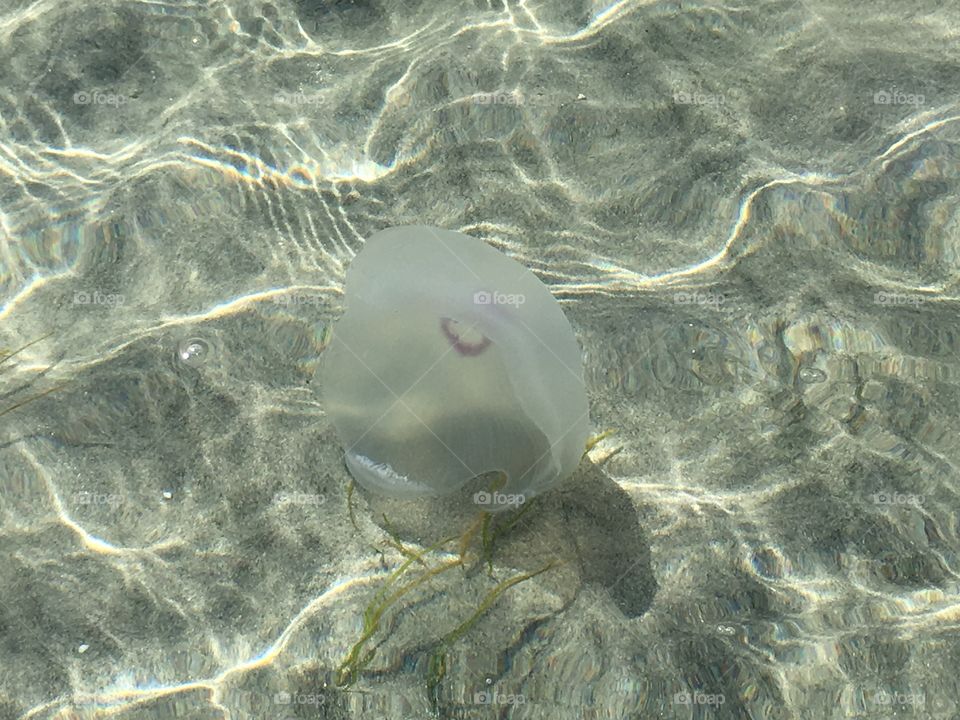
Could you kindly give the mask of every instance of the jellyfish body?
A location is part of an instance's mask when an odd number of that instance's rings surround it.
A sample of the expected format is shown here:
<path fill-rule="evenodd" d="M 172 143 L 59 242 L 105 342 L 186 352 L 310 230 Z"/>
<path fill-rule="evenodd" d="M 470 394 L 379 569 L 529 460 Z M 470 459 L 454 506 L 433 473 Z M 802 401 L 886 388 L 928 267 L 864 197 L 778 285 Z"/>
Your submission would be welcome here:
<path fill-rule="evenodd" d="M 370 491 L 394 497 L 440 496 L 452 493 L 477 476 L 500 470 L 506 481 L 498 487 L 501 497 L 528 499 L 568 478 L 578 464 L 589 429 L 580 351 L 569 323 L 551 293 L 528 269 L 482 241 L 464 234 L 425 226 L 403 226 L 373 234 L 352 263 L 346 276 L 346 311 L 334 328 L 333 339 L 324 354 L 322 383 L 325 405 L 344 447 L 346 463 L 355 480 Z M 493 502 L 490 510 L 506 509 Z"/>

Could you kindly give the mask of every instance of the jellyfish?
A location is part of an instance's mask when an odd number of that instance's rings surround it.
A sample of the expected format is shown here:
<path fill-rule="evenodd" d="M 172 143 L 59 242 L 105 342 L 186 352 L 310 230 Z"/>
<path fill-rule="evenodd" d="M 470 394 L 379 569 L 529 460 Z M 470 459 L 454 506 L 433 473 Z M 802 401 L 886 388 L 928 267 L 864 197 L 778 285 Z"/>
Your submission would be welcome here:
<path fill-rule="evenodd" d="M 331 342 L 324 352 L 321 380 L 325 409 L 343 446 L 346 465 L 353 478 L 368 491 L 396 498 L 439 497 L 454 493 L 476 478 L 493 475 L 497 480 L 490 492 L 476 492 L 474 502 L 491 512 L 514 508 L 568 478 L 579 463 L 590 428 L 579 345 L 558 301 L 530 270 L 479 239 L 457 232 L 424 226 L 400 226 L 374 233 L 351 263 L 346 276 L 345 311 L 335 325 Z"/>

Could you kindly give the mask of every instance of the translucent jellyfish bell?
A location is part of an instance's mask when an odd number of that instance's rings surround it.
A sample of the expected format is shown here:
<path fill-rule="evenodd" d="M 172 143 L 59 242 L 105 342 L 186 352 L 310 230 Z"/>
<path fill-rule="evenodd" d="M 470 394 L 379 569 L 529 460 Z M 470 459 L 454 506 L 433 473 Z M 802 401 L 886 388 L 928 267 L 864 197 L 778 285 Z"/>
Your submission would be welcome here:
<path fill-rule="evenodd" d="M 461 233 L 423 226 L 402 226 L 375 233 L 353 261 L 346 275 L 346 311 L 334 328 L 333 339 L 325 351 L 322 380 L 325 405 L 345 449 L 346 463 L 353 477 L 368 490 L 393 497 L 441 496 L 454 492 L 479 475 L 501 470 L 507 481 L 480 501 L 490 510 L 503 510 L 560 483 L 577 468 L 588 434 L 588 413 L 579 346 L 559 304 L 531 271 L 480 240 Z"/>

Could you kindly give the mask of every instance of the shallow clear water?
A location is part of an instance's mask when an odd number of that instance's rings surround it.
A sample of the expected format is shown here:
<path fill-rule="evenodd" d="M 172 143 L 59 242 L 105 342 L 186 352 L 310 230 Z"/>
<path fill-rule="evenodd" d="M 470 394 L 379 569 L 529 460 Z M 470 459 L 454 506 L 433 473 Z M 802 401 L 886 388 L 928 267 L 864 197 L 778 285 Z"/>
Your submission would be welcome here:
<path fill-rule="evenodd" d="M 0 718 L 143 718 L 951 718 L 960 716 L 960 442 L 960 217 L 959 8 L 940 2 L 593 2 L 565 0 L 181 2 L 8 0 L 0 11 L 0 347 L 8 353 L 37 340 L 0 365 Z M 374 231 L 410 223 L 466 231 L 532 269 L 561 303 L 582 349 L 593 430 L 617 430 L 593 447 L 570 482 L 536 500 L 484 558 L 472 508 L 451 500 L 395 502 L 348 490 L 349 473 L 317 387 L 323 350 L 343 309 L 345 268 Z M 362 651 L 377 650 L 348 687 L 338 687 L 338 670 L 362 635 L 365 609 L 406 560 L 412 564 L 393 589 L 450 566 L 395 598 Z M 461 567 L 458 539 L 418 556 L 438 538 L 473 538 Z M 443 656 L 446 673 L 431 673 L 431 658 Z"/>

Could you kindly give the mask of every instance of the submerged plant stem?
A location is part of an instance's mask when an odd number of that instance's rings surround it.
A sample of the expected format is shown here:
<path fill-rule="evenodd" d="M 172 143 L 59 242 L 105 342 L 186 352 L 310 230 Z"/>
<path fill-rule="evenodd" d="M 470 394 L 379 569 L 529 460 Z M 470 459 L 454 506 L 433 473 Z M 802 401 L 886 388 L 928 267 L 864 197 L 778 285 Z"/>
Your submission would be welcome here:
<path fill-rule="evenodd" d="M 385 515 L 383 517 L 384 528 L 389 538 L 388 544 L 400 552 L 405 559 L 396 570 L 392 572 L 367 606 L 363 614 L 363 627 L 361 635 L 337 670 L 337 685 L 347 687 L 356 682 L 361 672 L 375 656 L 376 648 L 365 650 L 367 644 L 379 629 L 384 613 L 404 596 L 433 578 L 453 568 L 465 566 L 469 548 L 476 536 L 480 535 L 480 563 L 486 562 L 492 576 L 493 546 L 497 538 L 512 527 L 533 505 L 528 504 L 505 525 L 497 527 L 491 513 L 482 511 L 459 538 L 457 557 L 432 566 L 427 563 L 425 557 L 449 543 L 458 540 L 457 536 L 445 538 L 421 551 L 405 546 Z M 492 606 L 503 592 L 516 585 L 548 571 L 561 562 L 554 560 L 537 571 L 520 574 L 499 583 L 486 594 L 473 614 L 442 639 L 438 648 L 431 657 L 428 672 L 428 689 L 432 698 L 446 671 L 445 651 L 469 630 Z M 415 562 L 424 568 L 420 575 L 403 585 L 395 587 Z M 353 488 L 352 482 L 348 494 L 348 504 Z"/>
<path fill-rule="evenodd" d="M 54 334 L 51 332 L 25 344 L 13 351 L 5 354 L 0 357 L 0 366 L 8 360 L 14 357 L 26 349 L 52 336 Z"/>
<path fill-rule="evenodd" d="M 18 402 L 11 406 L 0 411 L 0 416 L 5 415 L 30 403 L 56 391 L 62 389 L 63 386 L 56 386 L 32 396 Z"/>
<path fill-rule="evenodd" d="M 347 501 L 349 518 L 354 528 L 359 533 L 360 531 L 355 518 L 352 500 L 355 487 L 355 482 L 351 479 L 348 483 L 347 492 Z"/>
<path fill-rule="evenodd" d="M 503 592 L 516 585 L 546 572 L 562 563 L 557 560 L 552 560 L 540 570 L 519 574 L 500 583 L 489 591 L 473 614 L 442 639 L 438 647 L 434 652 L 429 663 L 427 687 L 429 697 L 435 699 L 437 689 L 446 672 L 446 654 L 450 647 L 465 634 L 496 601 Z"/>
<path fill-rule="evenodd" d="M 401 565 L 388 579 L 365 610 L 362 635 L 338 669 L 337 681 L 340 686 L 347 686 L 356 681 L 360 672 L 373 658 L 375 651 L 371 650 L 361 657 L 361 652 L 366 644 L 378 630 L 382 616 L 394 603 L 406 594 L 433 577 L 449 569 L 462 565 L 462 559 L 450 560 L 427 570 L 417 578 L 398 589 L 388 597 L 387 592 L 403 575 L 409 568 L 413 562 L 422 560 L 422 556 L 457 538 L 451 537 L 440 541 L 423 552 L 408 551 L 407 558 Z"/>
<path fill-rule="evenodd" d="M 592 436 L 587 440 L 585 448 L 581 458 L 585 456 L 598 444 L 603 440 L 617 432 L 617 428 L 610 428 L 597 435 Z"/>
<path fill-rule="evenodd" d="M 12 412 L 32 402 L 61 389 L 64 385 L 59 385 L 16 402 L 10 406 L 0 410 L 0 417 Z M 2 366 L 28 348 L 52 336 L 52 332 L 24 344 L 10 352 L 6 352 L 0 355 L 0 366 Z M 29 387 L 40 377 L 47 373 L 53 366 L 49 366 L 32 379 L 20 386 L 0 396 L 1 401 L 24 390 Z M 0 367 L 0 373 L 7 369 Z"/>

